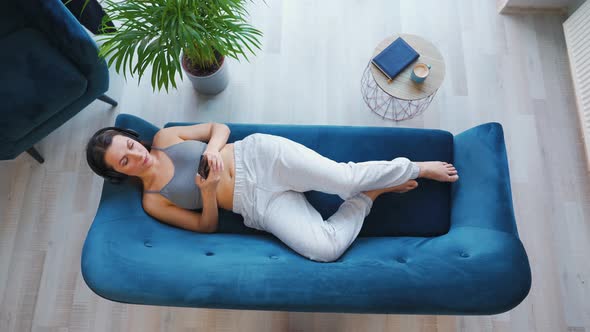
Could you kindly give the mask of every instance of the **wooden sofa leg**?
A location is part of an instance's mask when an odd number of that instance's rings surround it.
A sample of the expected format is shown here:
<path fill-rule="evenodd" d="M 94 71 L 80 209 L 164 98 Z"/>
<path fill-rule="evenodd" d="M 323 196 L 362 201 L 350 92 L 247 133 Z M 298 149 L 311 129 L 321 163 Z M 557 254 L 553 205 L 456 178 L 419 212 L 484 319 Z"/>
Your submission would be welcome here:
<path fill-rule="evenodd" d="M 111 105 L 114 107 L 116 107 L 118 104 L 115 100 L 111 98 L 106 95 L 101 95 L 103 96 L 99 96 L 98 99 Z"/>
<path fill-rule="evenodd" d="M 40 163 L 44 163 L 44 159 L 38 151 L 33 147 L 30 148 L 26 150 L 26 152 L 37 161 Z"/>

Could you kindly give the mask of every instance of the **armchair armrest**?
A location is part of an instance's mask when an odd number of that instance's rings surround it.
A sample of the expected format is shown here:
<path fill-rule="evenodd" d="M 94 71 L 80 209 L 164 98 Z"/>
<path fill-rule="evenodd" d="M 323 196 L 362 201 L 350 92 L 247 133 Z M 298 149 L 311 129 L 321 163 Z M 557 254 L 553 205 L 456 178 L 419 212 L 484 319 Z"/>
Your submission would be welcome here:
<path fill-rule="evenodd" d="M 70 59 L 85 76 L 92 76 L 97 69 L 107 70 L 103 59 L 99 58 L 96 43 L 77 20 L 63 4 L 60 0 L 22 0 L 17 2 L 24 12 L 28 14 L 32 24 L 37 25 L 40 31 L 44 32 L 47 37 L 57 48 L 61 50 L 62 54 Z"/>
<path fill-rule="evenodd" d="M 454 164 L 459 173 L 460 179 L 452 185 L 451 200 L 451 229 L 462 227 L 474 227 L 485 228 L 510 233 L 518 237 L 513 207 L 508 163 L 502 126 L 498 123 L 487 123 L 468 130 L 454 137 Z"/>

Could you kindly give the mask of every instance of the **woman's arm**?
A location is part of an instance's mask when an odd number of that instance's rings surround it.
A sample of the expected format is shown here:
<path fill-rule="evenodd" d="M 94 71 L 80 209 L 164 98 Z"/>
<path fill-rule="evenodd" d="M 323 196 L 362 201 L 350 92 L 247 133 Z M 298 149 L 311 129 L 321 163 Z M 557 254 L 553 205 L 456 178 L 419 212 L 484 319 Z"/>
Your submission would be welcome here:
<path fill-rule="evenodd" d="M 207 218 L 204 214 L 209 211 L 203 207 L 203 213 L 200 213 L 188 210 L 178 207 L 173 204 L 164 204 L 151 201 L 146 197 L 151 197 L 154 195 L 149 195 L 144 197 L 143 207 L 146 212 L 153 217 L 163 222 L 173 226 L 192 231 L 207 233 L 211 233 L 216 231 L 218 226 L 217 219 Z M 215 215 L 217 215 L 217 208 L 215 208 Z"/>
<path fill-rule="evenodd" d="M 216 191 L 201 191 L 202 201 L 203 204 L 200 224 L 208 231 L 213 232 L 217 229 L 218 221 L 218 208 L 216 195 Z"/>
<path fill-rule="evenodd" d="M 154 138 L 154 144 L 157 140 L 159 144 L 158 146 L 164 147 L 176 143 L 181 140 L 197 140 L 207 142 L 219 151 L 226 143 L 229 136 L 230 130 L 225 124 L 215 123 L 204 123 L 188 126 L 179 126 L 164 128 L 158 131 L 158 132 Z"/>
<path fill-rule="evenodd" d="M 223 160 L 220 153 L 221 149 L 225 146 L 230 133 L 230 129 L 226 125 L 214 123 L 211 128 L 211 133 L 209 142 L 206 149 L 202 154 L 207 157 L 209 168 L 219 172 L 224 170 Z"/>
<path fill-rule="evenodd" d="M 179 207 L 170 202 L 157 199 L 157 195 L 144 195 L 143 200 L 143 206 L 146 212 L 157 219 L 177 227 L 193 231 L 210 233 L 216 231 L 218 226 L 217 187 L 221 178 L 220 172 L 215 170 L 211 169 L 207 179 L 203 179 L 198 173 L 195 177 L 195 182 L 199 188 L 203 205 L 201 213 L 188 210 Z"/>
<path fill-rule="evenodd" d="M 215 123 L 211 123 L 211 127 L 210 138 L 208 141 L 208 145 L 207 150 L 215 151 L 219 152 L 225 145 L 230 134 L 230 130 L 228 126 L 224 124 Z"/>
<path fill-rule="evenodd" d="M 207 156 L 209 167 L 218 171 L 223 170 L 223 162 L 220 153 L 221 149 L 226 145 L 230 132 L 228 125 L 217 123 L 206 123 L 189 126 L 178 126 L 161 129 L 156 135 L 153 142 L 154 146 L 163 147 L 169 146 L 184 140 L 198 140 L 208 143 L 207 148 L 202 155 Z"/>
<path fill-rule="evenodd" d="M 218 224 L 218 218 L 217 191 L 217 187 L 221 178 L 220 172 L 213 169 L 210 169 L 209 173 L 206 179 L 203 179 L 198 173 L 195 177 L 195 182 L 201 193 L 202 203 L 203 203 L 201 219 L 202 219 L 201 223 L 208 226 L 211 229 L 216 229 Z"/>

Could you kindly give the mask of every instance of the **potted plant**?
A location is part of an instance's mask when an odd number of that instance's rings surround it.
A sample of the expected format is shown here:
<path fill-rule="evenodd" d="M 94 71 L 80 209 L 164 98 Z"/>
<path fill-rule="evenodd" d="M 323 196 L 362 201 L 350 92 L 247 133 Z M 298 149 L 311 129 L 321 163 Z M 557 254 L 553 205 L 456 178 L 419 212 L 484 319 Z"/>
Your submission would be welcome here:
<path fill-rule="evenodd" d="M 114 63 L 117 73 L 137 75 L 140 82 L 148 66 L 152 66 L 151 79 L 152 88 L 160 90 L 164 87 L 168 91 L 169 86 L 177 87 L 175 79 L 178 72 L 182 80 L 181 65 L 197 91 L 202 93 L 213 94 L 220 92 L 227 86 L 228 78 L 226 57 L 237 58 L 241 55 L 247 60 L 246 50 L 254 55 L 254 48 L 260 49 L 259 37 L 263 34 L 246 22 L 245 0 L 107 0 L 105 10 L 107 14 L 103 23 L 108 19 L 118 23 L 119 28 L 100 37 L 100 55 L 108 59 L 109 67 Z"/>

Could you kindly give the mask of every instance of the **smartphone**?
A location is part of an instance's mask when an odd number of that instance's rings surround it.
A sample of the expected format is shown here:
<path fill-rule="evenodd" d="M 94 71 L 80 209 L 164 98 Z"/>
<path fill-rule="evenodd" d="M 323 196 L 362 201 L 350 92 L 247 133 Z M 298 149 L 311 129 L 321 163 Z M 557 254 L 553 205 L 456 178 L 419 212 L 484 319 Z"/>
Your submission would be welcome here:
<path fill-rule="evenodd" d="M 207 179 L 209 172 L 208 158 L 206 156 L 202 155 L 200 159 L 199 165 L 198 168 L 198 173 L 203 179 Z"/>

